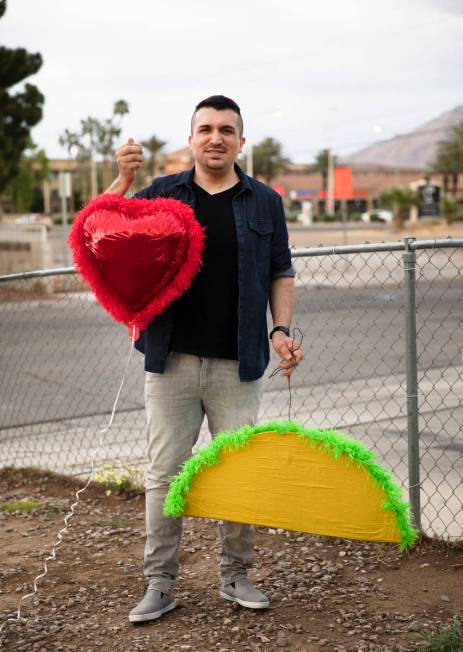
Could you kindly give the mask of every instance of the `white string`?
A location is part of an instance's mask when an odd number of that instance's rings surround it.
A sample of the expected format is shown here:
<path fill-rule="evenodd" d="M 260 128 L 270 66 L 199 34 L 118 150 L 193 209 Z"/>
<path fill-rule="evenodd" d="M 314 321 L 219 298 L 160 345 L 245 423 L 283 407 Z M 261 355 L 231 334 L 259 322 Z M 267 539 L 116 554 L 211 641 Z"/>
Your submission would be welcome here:
<path fill-rule="evenodd" d="M 70 519 L 73 517 L 75 509 L 80 501 L 80 494 L 84 492 L 88 487 L 93 479 L 95 468 L 95 460 L 97 455 L 103 446 L 103 440 L 106 433 L 112 426 L 117 405 L 125 380 L 126 375 L 131 359 L 134 347 L 135 335 L 135 325 L 132 328 L 130 352 L 125 366 L 122 378 L 113 406 L 109 422 L 104 428 L 99 431 L 99 441 L 98 445 L 91 453 L 91 470 L 88 479 L 84 486 L 75 492 L 76 499 L 70 508 L 64 519 L 65 526 L 58 532 L 55 542 L 50 553 L 44 561 L 43 568 L 43 572 L 36 576 L 33 581 L 33 591 L 22 596 L 18 604 L 17 611 L 9 616 L 0 626 L 0 634 L 9 621 L 17 622 L 21 620 L 21 613 L 22 603 L 26 600 L 33 597 L 38 591 L 37 583 L 47 575 L 48 571 L 47 561 L 56 560 L 56 551 L 63 542 L 63 537 L 68 531 Z M 3 645 L 0 639 L 0 648 Z"/>

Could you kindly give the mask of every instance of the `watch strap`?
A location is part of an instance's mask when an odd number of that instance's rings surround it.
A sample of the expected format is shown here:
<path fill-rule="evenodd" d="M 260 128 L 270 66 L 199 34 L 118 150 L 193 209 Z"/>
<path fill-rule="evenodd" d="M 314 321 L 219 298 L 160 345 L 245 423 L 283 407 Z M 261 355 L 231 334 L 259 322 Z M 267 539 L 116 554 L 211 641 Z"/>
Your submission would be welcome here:
<path fill-rule="evenodd" d="M 269 339 L 271 340 L 274 333 L 277 332 L 283 332 L 288 338 L 290 335 L 290 330 L 288 327 L 277 325 L 272 330 L 269 335 Z"/>

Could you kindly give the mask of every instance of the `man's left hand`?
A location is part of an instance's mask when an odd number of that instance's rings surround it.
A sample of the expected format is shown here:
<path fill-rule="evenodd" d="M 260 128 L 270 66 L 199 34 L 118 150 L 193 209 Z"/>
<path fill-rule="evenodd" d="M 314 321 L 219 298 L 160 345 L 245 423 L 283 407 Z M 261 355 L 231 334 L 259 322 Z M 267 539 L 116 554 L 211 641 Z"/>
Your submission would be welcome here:
<path fill-rule="evenodd" d="M 302 358 L 302 353 L 300 343 L 290 337 L 286 336 L 283 332 L 277 331 L 272 336 L 272 342 L 273 348 L 281 360 L 278 367 L 283 370 L 281 375 L 287 377 L 291 376 L 291 375 Z"/>

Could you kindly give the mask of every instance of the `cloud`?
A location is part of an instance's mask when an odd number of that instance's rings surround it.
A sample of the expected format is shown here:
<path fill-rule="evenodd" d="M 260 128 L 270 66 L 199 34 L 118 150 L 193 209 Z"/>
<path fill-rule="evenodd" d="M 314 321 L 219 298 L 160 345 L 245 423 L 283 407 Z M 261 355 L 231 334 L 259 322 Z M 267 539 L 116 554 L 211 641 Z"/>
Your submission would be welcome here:
<path fill-rule="evenodd" d="M 463 16 L 463 3 L 459 0 L 424 0 L 426 4 L 430 5 L 440 12 L 447 13 L 453 15 Z"/>
<path fill-rule="evenodd" d="M 155 132 L 172 147 L 184 146 L 192 107 L 202 98 L 218 91 L 234 98 L 243 109 L 247 134 L 254 141 L 269 135 L 280 138 L 288 154 L 307 152 L 322 143 L 333 121 L 329 108 L 337 105 L 339 112 L 333 138 L 342 144 L 371 137 L 371 125 L 393 123 L 395 131 L 405 131 L 462 101 L 462 53 L 461 22 L 440 8 L 458 10 L 459 3 L 448 0 L 349 0 L 324 0 L 321 4 L 299 0 L 237 0 L 230 6 L 207 0 L 138 1 L 129 6 L 125 0 L 85 0 L 57 5 L 53 0 L 17 0 L 9 5 L 2 23 L 4 45 L 19 45 L 43 54 L 44 66 L 32 79 L 46 95 L 45 118 L 32 135 L 52 156 L 57 154 L 57 139 L 66 127 L 77 130 L 80 119 L 92 114 L 102 119 L 110 114 L 113 102 L 121 97 L 129 102 L 130 114 L 124 118 L 124 134 L 144 138 Z M 275 117 L 277 109 L 285 115 Z"/>

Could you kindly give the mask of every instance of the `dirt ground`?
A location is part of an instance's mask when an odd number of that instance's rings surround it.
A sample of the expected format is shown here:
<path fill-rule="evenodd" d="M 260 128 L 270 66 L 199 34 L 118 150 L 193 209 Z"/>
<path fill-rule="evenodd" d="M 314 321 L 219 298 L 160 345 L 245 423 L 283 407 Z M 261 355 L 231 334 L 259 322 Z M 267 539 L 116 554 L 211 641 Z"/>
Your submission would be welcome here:
<path fill-rule="evenodd" d="M 212 652 L 265 652 L 281 650 L 348 652 L 373 651 L 377 652 L 418 650 L 426 636 L 451 623 L 455 615 L 463 615 L 463 550 L 433 542 L 421 542 L 411 553 L 399 554 L 396 546 L 343 541 L 261 528 L 257 530 L 257 563 L 252 575 L 258 586 L 271 597 L 271 609 L 254 612 L 222 600 L 218 594 L 217 552 L 218 546 L 215 523 L 185 518 L 181 556 L 182 568 L 177 593 L 179 607 L 155 622 L 133 626 L 126 617 L 145 591 L 142 569 L 144 537 L 144 496 L 138 492 L 128 496 L 106 496 L 101 486 L 91 486 L 83 495 L 69 531 L 55 561 L 49 562 L 48 575 L 40 581 L 37 597 L 22 604 L 27 621 L 9 623 L 0 636 L 2 649 L 22 651 L 85 651 L 104 650 L 130 652 L 138 650 Z M 77 488 L 84 483 L 40 471 L 4 469 L 0 471 L 0 502 L 33 498 L 41 504 L 29 513 L 0 512 L 0 624 L 16 609 L 20 597 L 31 590 L 33 578 L 40 573 Z"/>

